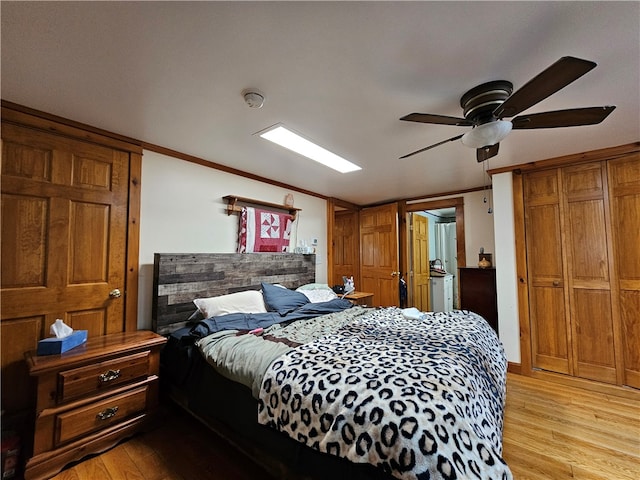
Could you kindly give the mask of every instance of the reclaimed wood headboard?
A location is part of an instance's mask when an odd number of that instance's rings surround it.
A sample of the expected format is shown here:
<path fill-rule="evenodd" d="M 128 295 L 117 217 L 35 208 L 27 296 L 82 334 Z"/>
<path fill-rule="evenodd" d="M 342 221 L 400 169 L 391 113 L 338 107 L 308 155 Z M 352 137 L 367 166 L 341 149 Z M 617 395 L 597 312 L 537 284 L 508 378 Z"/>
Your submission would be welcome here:
<path fill-rule="evenodd" d="M 260 282 L 278 283 L 290 288 L 296 288 L 304 284 L 315 282 L 315 254 L 274 253 L 209 253 L 173 254 L 155 253 L 154 260 L 152 318 L 153 330 L 160 334 L 167 334 L 186 325 L 186 321 L 196 309 L 192 302 L 195 298 L 212 297 L 247 290 L 260 290 Z"/>

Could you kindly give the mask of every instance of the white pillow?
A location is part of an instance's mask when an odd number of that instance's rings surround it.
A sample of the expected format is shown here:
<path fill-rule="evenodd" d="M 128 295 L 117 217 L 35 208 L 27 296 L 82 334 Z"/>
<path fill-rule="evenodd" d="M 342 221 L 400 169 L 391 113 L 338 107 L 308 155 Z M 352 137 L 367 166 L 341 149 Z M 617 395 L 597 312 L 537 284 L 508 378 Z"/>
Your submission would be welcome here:
<path fill-rule="evenodd" d="M 308 284 L 299 287 L 296 291 L 303 293 L 308 298 L 311 303 L 317 303 L 329 301 L 338 297 L 333 290 L 326 284 Z"/>
<path fill-rule="evenodd" d="M 299 291 L 308 290 L 325 290 L 330 289 L 329 285 L 325 283 L 308 283 L 310 284 L 305 284 L 300 286 L 297 290 Z"/>
<path fill-rule="evenodd" d="M 261 292 L 254 290 L 249 290 L 215 297 L 195 299 L 193 302 L 203 315 L 207 318 L 232 313 L 265 313 L 267 312 Z"/>

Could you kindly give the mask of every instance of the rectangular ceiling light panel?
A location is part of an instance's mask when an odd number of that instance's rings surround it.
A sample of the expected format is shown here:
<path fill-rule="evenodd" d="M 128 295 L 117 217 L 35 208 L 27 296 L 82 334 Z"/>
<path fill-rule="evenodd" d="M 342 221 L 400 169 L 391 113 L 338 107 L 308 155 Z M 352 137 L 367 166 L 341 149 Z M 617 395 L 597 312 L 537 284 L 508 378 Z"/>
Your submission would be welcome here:
<path fill-rule="evenodd" d="M 320 163 L 342 173 L 346 173 L 362 169 L 360 167 L 345 159 L 308 140 L 280 124 L 258 133 L 259 136 L 274 143 Z"/>

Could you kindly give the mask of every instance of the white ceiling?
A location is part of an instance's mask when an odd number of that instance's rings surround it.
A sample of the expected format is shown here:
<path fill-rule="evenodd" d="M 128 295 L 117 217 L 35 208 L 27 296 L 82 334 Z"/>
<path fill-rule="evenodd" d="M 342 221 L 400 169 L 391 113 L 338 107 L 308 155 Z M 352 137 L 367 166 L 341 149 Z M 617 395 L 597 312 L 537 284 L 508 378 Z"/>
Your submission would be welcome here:
<path fill-rule="evenodd" d="M 555 129 L 514 131 L 500 145 L 500 154 L 489 161 L 489 169 L 640 141 L 640 2 L 634 2 L 57 2 L 5 2 L 1 2 L 1 98 L 315 192 L 362 204 L 484 186 L 486 165 L 476 163 L 474 151 L 455 141 L 401 161 L 399 156 L 467 131 L 468 127 L 441 126 L 398 121 L 411 111 L 462 117 L 459 99 L 464 92 L 480 83 L 500 79 L 512 81 L 515 90 L 563 56 L 569 55 L 596 61 L 598 67 L 526 112 L 616 104 L 617 108 L 601 125 Z M 280 121 L 362 167 L 357 173 L 339 174 L 262 140 L 253 134 Z M 247 87 L 259 88 L 268 97 L 262 109 L 250 109 L 244 102 L 240 92 Z"/>

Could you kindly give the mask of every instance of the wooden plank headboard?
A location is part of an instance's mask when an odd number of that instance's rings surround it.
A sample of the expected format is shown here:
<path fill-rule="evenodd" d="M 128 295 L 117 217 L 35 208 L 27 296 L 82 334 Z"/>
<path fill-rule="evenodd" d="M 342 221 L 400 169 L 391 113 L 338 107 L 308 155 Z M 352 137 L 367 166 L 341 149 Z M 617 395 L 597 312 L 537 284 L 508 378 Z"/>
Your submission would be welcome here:
<path fill-rule="evenodd" d="M 251 289 L 260 290 L 260 282 L 278 283 L 290 288 L 296 288 L 303 284 L 315 282 L 315 254 L 274 253 L 209 253 L 173 254 L 155 253 L 154 260 L 152 318 L 153 330 L 161 334 L 167 334 L 186 325 L 186 320 L 196 310 L 192 299 L 217 296 Z"/>

